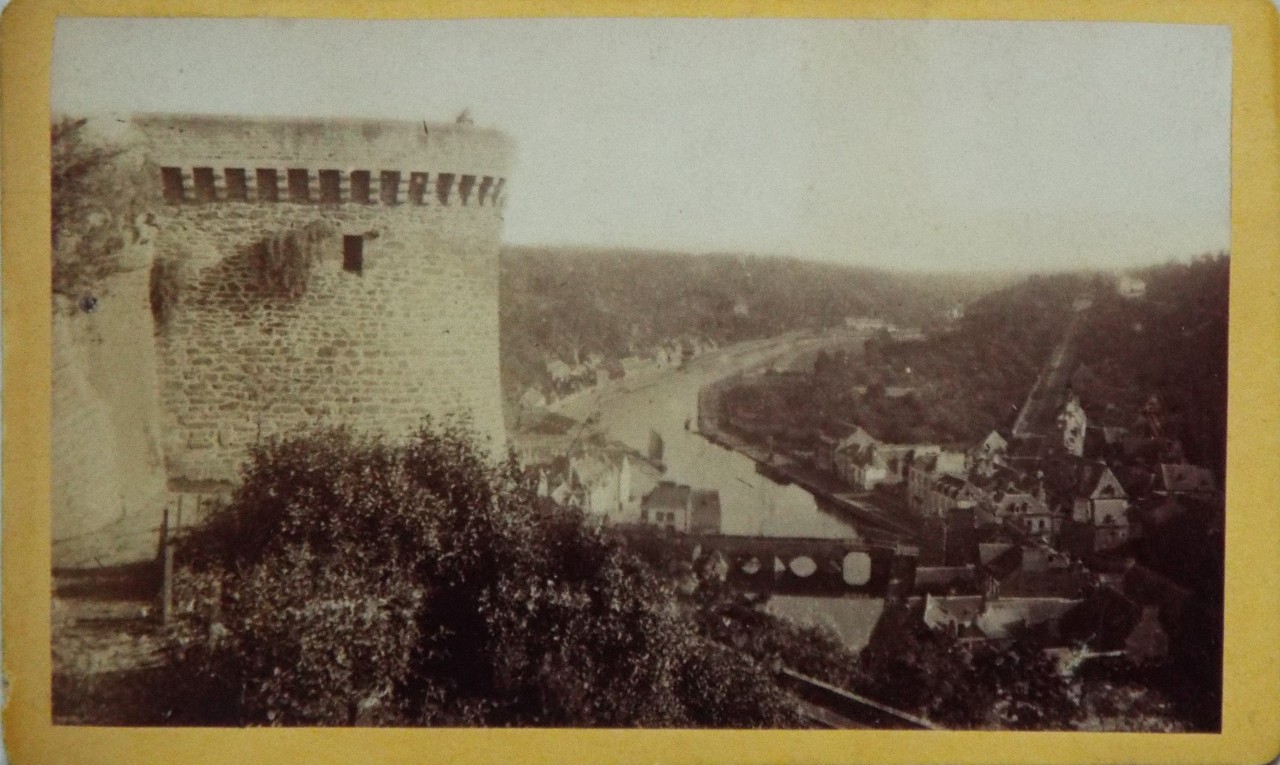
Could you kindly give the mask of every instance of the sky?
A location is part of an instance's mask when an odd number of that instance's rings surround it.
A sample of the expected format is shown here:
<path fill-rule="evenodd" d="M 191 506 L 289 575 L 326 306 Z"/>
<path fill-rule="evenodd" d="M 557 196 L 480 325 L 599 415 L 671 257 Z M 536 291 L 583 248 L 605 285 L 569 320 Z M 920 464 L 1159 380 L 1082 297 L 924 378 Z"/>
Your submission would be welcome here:
<path fill-rule="evenodd" d="M 369 21 L 60 18 L 55 33 L 52 104 L 56 113 L 199 112 L 221 114 L 377 117 L 448 120 L 467 108 L 477 123 L 512 134 L 519 150 L 510 176 L 504 235 L 507 243 L 779 254 L 875 267 L 917 270 L 1123 268 L 1229 248 L 1230 30 L 1225 27 L 1115 23 L 935 21 L 600 19 Z"/>

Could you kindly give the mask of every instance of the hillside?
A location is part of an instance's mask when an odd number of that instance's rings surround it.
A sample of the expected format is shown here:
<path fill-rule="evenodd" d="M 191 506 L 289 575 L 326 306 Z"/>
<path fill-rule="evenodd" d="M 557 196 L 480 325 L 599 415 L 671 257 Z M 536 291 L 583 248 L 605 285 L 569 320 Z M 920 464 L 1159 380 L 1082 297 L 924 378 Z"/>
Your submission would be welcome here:
<path fill-rule="evenodd" d="M 724 401 L 737 415 L 762 427 L 782 427 L 801 433 L 842 423 L 858 424 L 880 439 L 899 443 L 974 443 L 994 428 L 1007 432 L 1078 306 L 1081 326 L 1066 358 L 1070 386 L 1053 389 L 1043 428 L 1052 428 L 1054 414 L 1070 392 L 1078 395 L 1092 425 L 1120 426 L 1139 433 L 1146 431 L 1145 405 L 1156 395 L 1163 434 L 1179 440 L 1188 461 L 1213 468 L 1222 477 L 1225 449 L 1227 301 L 1229 260 L 1224 254 L 1153 267 L 1129 274 L 1144 284 L 1143 295 L 1121 296 L 1112 275 L 1085 272 L 1034 276 L 971 301 L 962 319 L 919 342 L 895 340 L 886 334 L 868 341 L 863 352 L 820 354 L 810 375 L 764 377 L 727 392 Z"/>
<path fill-rule="evenodd" d="M 897 443 L 971 443 L 994 429 L 1008 429 L 1071 313 L 1072 302 L 1088 282 L 1085 277 L 1072 274 L 1031 277 L 974 300 L 956 323 L 919 341 L 894 340 L 886 334 L 868 341 L 863 352 L 823 354 L 815 361 L 813 374 L 787 378 L 768 378 L 727 393 L 725 402 L 740 414 L 763 421 L 784 420 L 806 431 L 847 423 L 860 425 L 878 438 Z"/>
<path fill-rule="evenodd" d="M 637 355 L 650 356 L 660 347 L 683 339 L 724 344 L 780 334 L 790 330 L 836 326 L 849 316 L 876 316 L 904 326 L 922 326 L 940 321 L 949 307 L 975 299 L 1002 276 L 924 276 L 781 258 L 735 255 L 688 255 L 639 251 L 509 247 L 502 252 L 501 287 L 501 318 L 504 389 L 509 400 L 531 385 L 546 390 L 550 380 L 545 364 L 552 358 L 572 365 L 595 353 L 609 361 Z"/>
<path fill-rule="evenodd" d="M 1188 461 L 1214 469 L 1221 481 L 1225 468 L 1228 306 L 1230 258 L 1224 254 L 1200 257 L 1189 263 L 1170 263 L 1134 273 L 1146 283 L 1143 297 L 1125 300 L 1113 291 L 1099 292 L 1078 341 L 1077 366 L 1071 382 L 1093 424 L 1139 427 L 1139 413 L 1153 395 L 1159 398 L 1163 433 L 1180 441 Z"/>

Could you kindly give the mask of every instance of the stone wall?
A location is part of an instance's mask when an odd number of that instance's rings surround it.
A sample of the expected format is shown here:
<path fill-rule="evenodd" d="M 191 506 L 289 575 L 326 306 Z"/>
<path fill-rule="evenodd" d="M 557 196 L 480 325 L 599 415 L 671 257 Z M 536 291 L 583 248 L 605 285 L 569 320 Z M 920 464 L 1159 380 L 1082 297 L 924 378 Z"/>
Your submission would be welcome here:
<path fill-rule="evenodd" d="M 410 433 L 428 415 L 470 413 L 478 430 L 502 445 L 498 357 L 497 231 L 492 210 L 484 208 L 399 210 L 373 207 L 342 211 L 284 204 L 264 209 L 256 204 L 222 204 L 177 207 L 162 220 L 160 242 L 165 255 L 181 258 L 187 273 L 174 316 L 159 334 L 167 450 L 171 475 L 192 480 L 233 480 L 248 446 L 260 438 L 326 424 L 349 424 L 360 430 L 396 437 Z M 293 300 L 265 294 L 246 252 L 266 234 L 322 221 L 332 225 L 338 233 L 321 244 L 323 255 L 313 268 L 306 292 Z M 343 236 L 362 235 L 364 263 L 359 273 L 343 270 Z"/>
<path fill-rule="evenodd" d="M 139 119 L 170 203 L 157 211 L 158 253 L 181 264 L 177 308 L 158 334 L 165 451 L 170 478 L 182 481 L 234 481 L 249 446 L 259 439 L 327 424 L 343 424 L 396 439 L 408 435 L 429 415 L 465 414 L 496 450 L 503 445 L 498 343 L 498 251 L 509 142 L 498 133 L 462 126 L 407 123 L 268 121 L 183 117 Z M 291 298 L 270 294 L 248 253 L 263 238 L 316 223 L 325 223 L 334 234 L 323 241 L 302 295 Z M 273 170 L 278 184 L 272 199 L 258 191 L 259 169 Z M 372 194 L 360 199 L 357 186 L 372 185 Z M 353 238 L 360 251 L 356 264 L 350 258 Z"/>

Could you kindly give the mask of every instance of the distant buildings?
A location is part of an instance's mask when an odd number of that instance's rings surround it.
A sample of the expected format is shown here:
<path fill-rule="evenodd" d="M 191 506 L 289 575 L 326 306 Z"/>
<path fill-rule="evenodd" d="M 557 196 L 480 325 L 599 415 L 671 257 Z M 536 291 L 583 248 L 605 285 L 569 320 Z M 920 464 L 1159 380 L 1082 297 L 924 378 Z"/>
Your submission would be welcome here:
<path fill-rule="evenodd" d="M 1063 447 L 1067 453 L 1078 457 L 1084 455 L 1087 427 L 1087 418 L 1077 396 L 1072 395 L 1058 416 L 1057 422 L 1062 438 Z"/>
<path fill-rule="evenodd" d="M 692 534 L 719 534 L 721 529 L 721 510 L 719 492 L 712 490 L 700 490 L 670 481 L 660 481 L 641 503 L 640 523 L 664 528 L 668 530 Z"/>
<path fill-rule="evenodd" d="M 871 317 L 848 316 L 844 320 L 845 327 L 853 330 L 862 331 L 893 330 L 893 325 L 883 318 Z"/>
<path fill-rule="evenodd" d="M 1128 299 L 1139 299 L 1145 297 L 1147 285 L 1145 281 L 1132 275 L 1122 274 L 1117 277 L 1116 282 L 1116 291 L 1122 297 Z"/>
<path fill-rule="evenodd" d="M 991 598 L 983 595 L 961 596 L 938 596 L 926 595 L 923 602 L 921 618 L 930 629 L 949 632 L 963 642 L 1012 639 L 1025 629 L 1056 621 L 1081 603 L 1078 599 L 1047 597 Z"/>
<path fill-rule="evenodd" d="M 967 474 L 968 460 L 963 453 L 939 450 L 913 454 L 911 463 L 908 468 L 907 487 L 907 496 L 908 506 L 917 513 L 924 513 L 929 503 L 934 484 L 941 476 L 963 477 Z"/>
<path fill-rule="evenodd" d="M 578 507 L 604 525 L 641 522 L 643 499 L 661 482 L 662 470 L 640 455 L 619 444 L 585 446 L 575 449 L 571 455 L 552 460 L 539 470 L 538 493 L 562 504 Z"/>

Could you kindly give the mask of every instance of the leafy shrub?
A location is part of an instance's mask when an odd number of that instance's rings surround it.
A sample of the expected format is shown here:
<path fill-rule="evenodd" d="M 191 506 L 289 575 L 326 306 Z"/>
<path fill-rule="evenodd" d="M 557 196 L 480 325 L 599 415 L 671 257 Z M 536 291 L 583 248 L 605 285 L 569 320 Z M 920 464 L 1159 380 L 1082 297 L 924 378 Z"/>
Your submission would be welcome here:
<path fill-rule="evenodd" d="M 1068 681 L 1058 675 L 1056 667 L 1029 635 L 1018 638 L 1009 645 L 981 641 L 968 644 L 945 632 L 928 629 L 920 618 L 919 612 L 901 604 L 888 606 L 860 659 L 865 678 L 861 690 L 879 700 L 950 727 L 1016 729 L 1072 729 L 1078 724 L 1081 711 Z"/>
<path fill-rule="evenodd" d="M 192 708 L 175 710 L 173 719 L 266 724 L 536 725 L 671 726 L 726 723 L 740 726 L 793 725 L 798 720 L 787 698 L 760 667 L 717 650 L 711 655 L 678 608 L 669 583 L 574 511 L 539 499 L 513 462 L 494 466 L 475 446 L 464 424 L 426 425 L 407 446 L 392 446 L 338 429 L 263 445 L 251 456 L 240 491 L 183 547 L 177 599 L 185 616 L 170 638 L 175 665 L 191 687 Z M 696 679 L 706 674 L 735 682 L 718 692 Z"/>
<path fill-rule="evenodd" d="M 102 280 L 119 270 L 121 251 L 140 236 L 135 220 L 156 201 L 155 184 L 150 181 L 149 166 L 132 160 L 125 146 L 107 144 L 86 135 L 87 119 L 60 118 L 51 126 L 51 192 L 52 288 L 54 293 L 78 298 L 87 293 L 101 291 Z"/>

